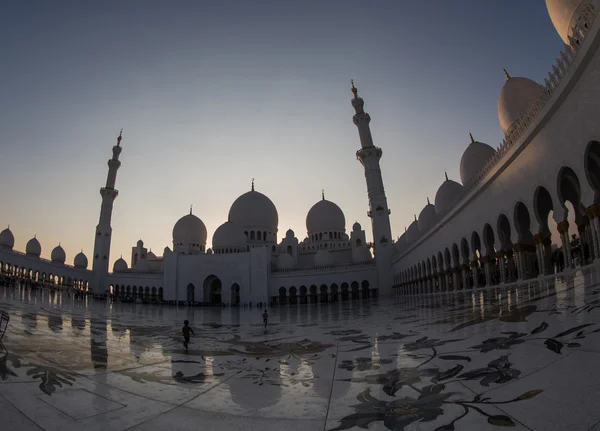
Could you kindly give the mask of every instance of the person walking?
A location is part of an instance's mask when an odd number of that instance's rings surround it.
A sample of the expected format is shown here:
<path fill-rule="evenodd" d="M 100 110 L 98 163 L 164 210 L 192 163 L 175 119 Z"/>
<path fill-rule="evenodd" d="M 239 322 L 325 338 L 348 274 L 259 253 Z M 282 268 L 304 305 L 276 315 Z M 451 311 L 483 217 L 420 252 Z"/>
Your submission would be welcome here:
<path fill-rule="evenodd" d="M 189 343 L 190 339 L 190 333 L 194 335 L 195 335 L 194 331 L 193 330 L 189 325 L 189 321 L 185 319 L 184 323 L 184 327 L 183 325 L 182 331 L 184 338 L 184 342 L 183 344 L 185 349 L 187 350 L 188 348 Z"/>
<path fill-rule="evenodd" d="M 268 313 L 266 309 L 262 315 L 263 319 L 263 320 L 265 331 L 267 330 L 268 317 Z"/>

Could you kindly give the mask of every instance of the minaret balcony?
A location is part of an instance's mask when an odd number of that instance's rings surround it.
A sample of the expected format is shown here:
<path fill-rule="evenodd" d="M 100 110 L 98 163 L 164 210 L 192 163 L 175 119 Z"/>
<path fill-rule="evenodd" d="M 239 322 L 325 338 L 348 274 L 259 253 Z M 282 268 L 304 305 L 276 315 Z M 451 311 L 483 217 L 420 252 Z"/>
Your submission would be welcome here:
<path fill-rule="evenodd" d="M 356 154 L 357 159 L 361 160 L 366 158 L 375 156 L 378 160 L 379 159 L 381 158 L 383 153 L 381 148 L 374 146 L 371 147 L 363 148 L 357 151 Z"/>
<path fill-rule="evenodd" d="M 100 189 L 100 193 L 103 198 L 106 196 L 112 197 L 115 200 L 118 195 L 118 190 L 110 188 L 103 187 Z"/>

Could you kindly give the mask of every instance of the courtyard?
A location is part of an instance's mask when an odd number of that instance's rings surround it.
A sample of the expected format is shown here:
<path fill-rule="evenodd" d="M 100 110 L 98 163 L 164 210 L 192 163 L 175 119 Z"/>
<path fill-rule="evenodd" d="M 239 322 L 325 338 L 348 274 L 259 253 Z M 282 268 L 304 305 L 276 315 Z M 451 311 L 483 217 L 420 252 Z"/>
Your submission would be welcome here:
<path fill-rule="evenodd" d="M 325 304 L 295 305 L 269 309 L 268 331 L 264 331 L 260 308 L 201 308 L 115 303 L 91 299 L 73 299 L 64 294 L 0 286 L 0 309 L 9 313 L 10 322 L 0 348 L 0 416 L 5 430 L 246 430 L 255 428 L 281 430 L 491 430 L 509 427 L 520 430 L 600 430 L 600 412 L 597 408 L 600 374 L 600 269 L 589 266 L 561 277 L 483 290 L 414 297 L 385 298 Z M 182 346 L 181 328 L 186 318 L 195 332 L 187 353 Z"/>

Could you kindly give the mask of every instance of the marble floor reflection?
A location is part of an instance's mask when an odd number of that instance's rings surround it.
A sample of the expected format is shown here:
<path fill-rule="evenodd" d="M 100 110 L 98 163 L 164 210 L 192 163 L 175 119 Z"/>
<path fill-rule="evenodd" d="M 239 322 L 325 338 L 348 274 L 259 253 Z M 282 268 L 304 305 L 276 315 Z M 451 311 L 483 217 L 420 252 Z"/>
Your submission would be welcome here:
<path fill-rule="evenodd" d="M 10 324 L 0 348 L 0 428 L 10 430 L 245 430 L 252 428 L 280 430 L 493 430 L 508 427 L 523 430 L 600 430 L 600 413 L 596 401 L 600 391 L 600 268 L 591 266 L 564 277 L 479 291 L 367 303 L 363 302 L 271 309 L 268 331 L 264 332 L 260 310 L 164 307 L 75 299 L 55 294 L 0 287 L 0 309 L 10 313 Z M 181 328 L 187 318 L 195 332 L 188 350 L 183 349 Z"/>

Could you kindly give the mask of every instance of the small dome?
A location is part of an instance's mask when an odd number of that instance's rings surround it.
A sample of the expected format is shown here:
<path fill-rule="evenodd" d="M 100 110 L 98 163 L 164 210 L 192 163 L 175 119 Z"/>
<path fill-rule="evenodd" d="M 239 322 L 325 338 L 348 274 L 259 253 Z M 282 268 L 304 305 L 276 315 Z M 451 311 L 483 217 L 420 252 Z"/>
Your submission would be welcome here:
<path fill-rule="evenodd" d="M 55 263 L 57 263 L 64 264 L 66 260 L 66 254 L 64 250 L 61 246 L 60 244 L 52 250 L 51 255 L 51 261 Z"/>
<path fill-rule="evenodd" d="M 190 213 L 178 220 L 173 229 L 173 240 L 174 244 L 182 243 L 185 245 L 189 245 L 196 244 L 202 247 L 206 245 L 207 235 L 206 227 L 201 219 Z"/>
<path fill-rule="evenodd" d="M 143 248 L 144 244 L 144 242 L 140 239 L 139 241 L 138 239 L 137 246 L 139 248 Z"/>
<path fill-rule="evenodd" d="M 434 204 L 429 203 L 428 199 L 428 203 L 423 209 L 420 213 L 418 219 L 418 225 L 419 231 L 423 232 L 430 228 L 434 223 L 437 215 Z"/>
<path fill-rule="evenodd" d="M 317 202 L 309 211 L 306 218 L 306 224 L 308 235 L 332 231 L 341 232 L 345 232 L 345 217 L 338 205 L 330 201 L 324 199 Z"/>
<path fill-rule="evenodd" d="M 278 215 L 276 207 L 270 199 L 262 193 L 252 190 L 237 198 L 232 205 L 229 212 L 228 220 L 236 224 L 245 231 L 250 230 L 264 230 L 273 233 L 277 233 L 278 221 Z"/>
<path fill-rule="evenodd" d="M 213 253 L 213 252 L 212 248 L 208 248 L 206 253 L 209 255 L 212 255 Z"/>
<path fill-rule="evenodd" d="M 88 260 L 86 256 L 82 251 L 75 256 L 74 261 L 74 266 L 77 268 L 86 269 L 88 265 Z"/>
<path fill-rule="evenodd" d="M 395 245 L 397 250 L 397 251 L 401 252 L 402 251 L 406 248 L 407 244 L 406 233 L 405 231 L 399 238 Z"/>
<path fill-rule="evenodd" d="M 506 81 L 500 93 L 498 100 L 498 118 L 503 131 L 506 135 L 511 131 L 511 127 L 529 108 L 532 104 L 538 100 L 544 88 L 528 78 L 516 77 L 509 77 Z"/>
<path fill-rule="evenodd" d="M 406 233 L 407 244 L 411 244 L 419 238 L 420 234 L 417 219 L 410 224 Z"/>
<path fill-rule="evenodd" d="M 13 234 L 9 227 L 0 232 L 0 247 L 12 249 L 14 246 L 15 239 Z"/>
<path fill-rule="evenodd" d="M 147 260 L 148 259 L 139 259 L 136 264 L 135 266 L 135 270 L 141 272 L 145 272 L 149 271 L 149 264 Z"/>
<path fill-rule="evenodd" d="M 41 245 L 38 240 L 35 237 L 28 241 L 26 245 L 26 254 L 29 255 L 33 256 L 40 257 L 41 253 Z"/>
<path fill-rule="evenodd" d="M 333 266 L 333 257 L 329 251 L 325 250 L 320 250 L 315 254 L 314 258 L 314 262 L 315 266 L 320 267 L 324 267 Z"/>
<path fill-rule="evenodd" d="M 475 140 L 471 137 L 472 141 L 471 143 L 464 152 L 461 158 L 460 165 L 460 174 L 462 183 L 466 186 L 468 184 L 473 180 L 486 163 L 496 152 L 492 147 L 484 143 Z"/>
<path fill-rule="evenodd" d="M 445 212 L 459 199 L 463 192 L 464 188 L 461 184 L 452 180 L 449 180 L 446 175 L 446 181 L 441 185 L 436 193 L 434 201 L 435 203 L 435 208 L 437 213 Z"/>
<path fill-rule="evenodd" d="M 284 254 L 279 255 L 276 261 L 276 267 L 283 270 L 290 269 L 294 266 L 294 260 L 292 256 L 287 253 L 282 253 Z"/>
<path fill-rule="evenodd" d="M 293 239 L 295 236 L 295 234 L 293 230 L 292 229 L 288 229 L 288 231 L 286 233 L 286 238 L 291 239 Z"/>
<path fill-rule="evenodd" d="M 589 6 L 591 2 L 588 0 L 546 0 L 546 5 L 552 22 L 556 30 L 562 39 L 564 43 L 569 44 L 568 36 L 572 34 L 572 29 L 575 25 L 578 17 L 582 15 L 586 6 Z"/>
<path fill-rule="evenodd" d="M 150 250 L 147 254 L 147 260 L 157 260 L 157 256 L 151 251 Z"/>
<path fill-rule="evenodd" d="M 366 246 L 362 245 L 354 249 L 354 250 L 352 254 L 353 262 L 356 263 L 360 263 L 367 262 L 372 260 L 372 256 L 370 251 Z"/>
<path fill-rule="evenodd" d="M 360 232 L 362 230 L 362 226 L 357 222 L 356 221 L 353 225 L 352 230 L 355 232 Z"/>
<path fill-rule="evenodd" d="M 113 266 L 113 272 L 123 272 L 128 270 L 128 264 L 122 257 L 115 261 L 115 262 Z"/>
<path fill-rule="evenodd" d="M 349 238 L 348 234 L 344 233 L 342 237 L 342 240 L 347 241 L 349 241 L 350 238 Z"/>
<path fill-rule="evenodd" d="M 241 249 L 246 250 L 247 239 L 242 229 L 234 223 L 228 221 L 217 228 L 213 235 L 212 242 L 213 250 L 226 249 L 234 249 L 238 250 Z"/>

